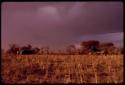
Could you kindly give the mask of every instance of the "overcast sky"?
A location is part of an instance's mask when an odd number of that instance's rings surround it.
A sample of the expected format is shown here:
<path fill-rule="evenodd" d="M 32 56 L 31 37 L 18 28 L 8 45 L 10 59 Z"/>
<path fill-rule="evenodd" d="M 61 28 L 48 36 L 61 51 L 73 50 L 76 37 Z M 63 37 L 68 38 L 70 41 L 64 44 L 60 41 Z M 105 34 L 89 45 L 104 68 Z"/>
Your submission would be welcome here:
<path fill-rule="evenodd" d="M 35 46 L 44 46 L 48 45 L 53 48 L 59 48 L 63 47 L 68 44 L 73 43 L 77 43 L 78 41 L 82 41 L 82 39 L 91 39 L 93 38 L 96 39 L 98 38 L 92 37 L 90 38 L 90 35 L 94 35 L 103 36 L 105 37 L 99 37 L 98 40 L 103 40 L 116 41 L 117 39 L 107 37 L 108 36 L 110 36 L 110 32 L 112 36 L 120 36 L 121 42 L 122 44 L 123 38 L 123 3 L 121 2 L 3 2 L 2 5 L 2 48 L 8 48 L 9 43 L 16 43 L 20 45 L 24 45 L 29 43 Z"/>

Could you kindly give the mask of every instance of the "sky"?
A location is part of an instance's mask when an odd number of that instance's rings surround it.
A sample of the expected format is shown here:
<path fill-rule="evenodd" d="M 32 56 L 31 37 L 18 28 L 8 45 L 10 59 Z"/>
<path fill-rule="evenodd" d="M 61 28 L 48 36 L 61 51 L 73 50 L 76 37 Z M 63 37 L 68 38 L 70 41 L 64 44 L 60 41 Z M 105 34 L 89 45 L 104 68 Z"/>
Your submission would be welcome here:
<path fill-rule="evenodd" d="M 105 41 L 112 41 L 117 44 L 115 45 L 122 46 L 123 46 L 123 3 L 121 2 L 104 2 L 100 1 L 102 2 L 3 2 L 2 5 L 1 15 L 2 19 L 2 28 L 1 26 L 2 32 L 2 48 L 8 48 L 9 44 L 14 43 L 21 45 L 26 45 L 30 43 L 34 46 L 40 46 L 38 47 L 46 46 L 57 49 L 58 48 L 62 48 L 68 45 L 68 44 L 72 44 L 77 43 L 83 40 L 96 39 L 104 42 Z"/>

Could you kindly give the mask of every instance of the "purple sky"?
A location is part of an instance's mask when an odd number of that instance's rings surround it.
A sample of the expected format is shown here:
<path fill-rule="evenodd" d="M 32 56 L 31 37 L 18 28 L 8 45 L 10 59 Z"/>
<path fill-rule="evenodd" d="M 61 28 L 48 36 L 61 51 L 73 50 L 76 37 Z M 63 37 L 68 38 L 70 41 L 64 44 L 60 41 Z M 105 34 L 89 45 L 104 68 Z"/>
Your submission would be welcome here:
<path fill-rule="evenodd" d="M 104 40 L 117 41 L 112 37 L 108 37 L 110 33 L 114 33 L 113 36 L 118 36 L 120 35 L 121 42 L 121 44 L 123 40 L 123 36 L 121 36 L 122 33 L 123 35 L 123 3 L 119 2 L 6 2 L 2 3 L 2 48 L 8 48 L 9 43 L 16 43 L 20 45 L 25 45 L 29 43 L 33 45 L 34 46 L 44 46 L 48 45 L 53 48 L 60 48 L 71 43 L 76 43 L 82 39 L 89 39 L 93 38 L 89 36 L 92 35 L 104 36 L 105 37 L 100 37 L 97 39 L 99 40 L 104 38 Z"/>

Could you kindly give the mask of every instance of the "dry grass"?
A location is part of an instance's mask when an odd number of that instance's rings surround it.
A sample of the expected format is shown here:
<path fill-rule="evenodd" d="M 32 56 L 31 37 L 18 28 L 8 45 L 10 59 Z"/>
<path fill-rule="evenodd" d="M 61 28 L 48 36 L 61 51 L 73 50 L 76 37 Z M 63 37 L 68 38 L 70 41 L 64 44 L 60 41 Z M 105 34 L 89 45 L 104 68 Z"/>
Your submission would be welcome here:
<path fill-rule="evenodd" d="M 122 83 L 123 81 L 123 55 L 23 55 L 15 56 L 7 55 L 7 54 L 2 56 L 2 82 L 5 83 L 47 83 Z"/>

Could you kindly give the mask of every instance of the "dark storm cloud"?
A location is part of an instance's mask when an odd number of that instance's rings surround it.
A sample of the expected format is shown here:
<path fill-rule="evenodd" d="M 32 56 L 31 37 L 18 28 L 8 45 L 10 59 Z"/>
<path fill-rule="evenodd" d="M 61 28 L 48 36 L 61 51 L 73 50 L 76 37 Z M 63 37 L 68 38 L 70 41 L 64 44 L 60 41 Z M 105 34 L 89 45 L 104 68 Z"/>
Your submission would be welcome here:
<path fill-rule="evenodd" d="M 65 44 L 74 43 L 76 38 L 76 37 L 80 37 L 85 35 L 88 34 L 97 34 L 117 32 L 122 32 L 123 30 L 123 4 L 120 2 L 57 2 L 31 2 L 24 2 L 20 3 L 16 2 L 6 2 L 2 4 L 2 46 L 6 47 L 10 43 L 24 44 L 31 43 L 34 45 L 50 45 L 54 47 L 57 47 L 62 46 Z"/>

